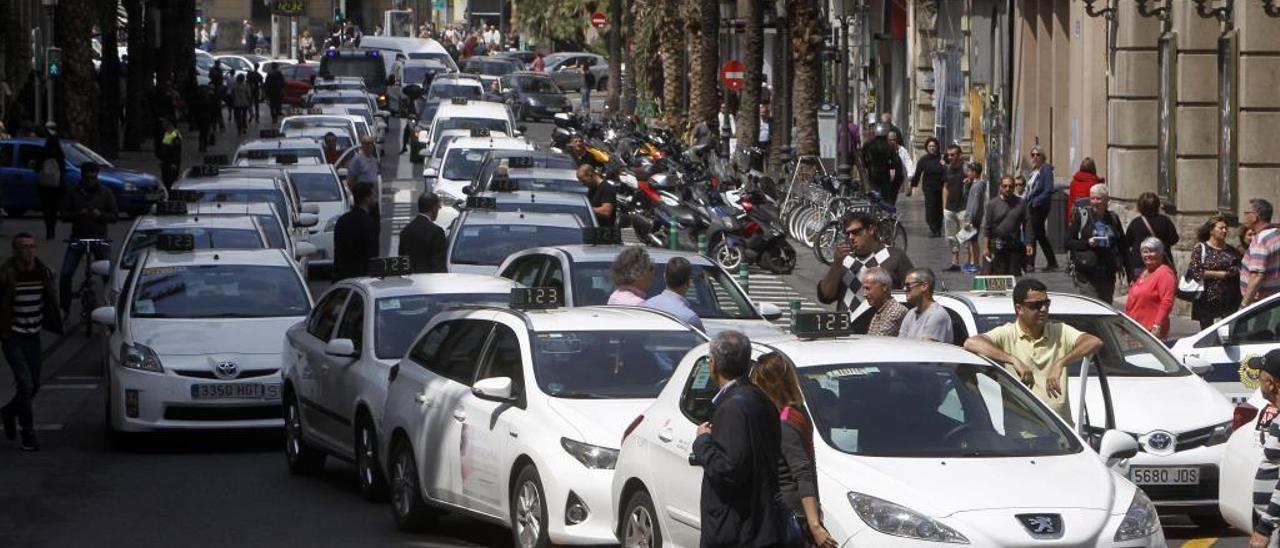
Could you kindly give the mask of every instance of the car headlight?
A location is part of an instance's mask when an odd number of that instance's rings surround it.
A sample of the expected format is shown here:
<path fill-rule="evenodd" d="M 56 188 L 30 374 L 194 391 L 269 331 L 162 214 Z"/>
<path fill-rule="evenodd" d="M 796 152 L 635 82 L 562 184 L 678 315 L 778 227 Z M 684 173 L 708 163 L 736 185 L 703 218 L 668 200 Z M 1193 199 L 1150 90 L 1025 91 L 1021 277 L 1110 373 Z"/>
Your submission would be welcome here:
<path fill-rule="evenodd" d="M 1135 495 L 1114 537 L 1116 542 L 1148 537 L 1156 533 L 1160 526 L 1156 509 L 1141 489 L 1135 489 Z"/>
<path fill-rule="evenodd" d="M 1206 446 L 1210 446 L 1220 444 L 1226 442 L 1230 437 L 1233 431 L 1232 429 L 1233 421 L 1228 421 L 1214 426 L 1213 431 L 1205 443 Z"/>
<path fill-rule="evenodd" d="M 121 363 L 123 367 L 127 368 L 160 373 L 164 373 L 159 359 L 153 350 L 146 346 L 141 344 L 136 344 L 122 343 L 121 350 Z"/>
<path fill-rule="evenodd" d="M 137 192 L 139 189 L 135 183 L 126 181 L 122 185 L 122 190 L 125 192 Z"/>
<path fill-rule="evenodd" d="M 847 496 L 854 510 L 865 523 L 877 531 L 889 535 L 944 543 L 969 544 L 969 540 L 957 531 L 918 512 L 903 506 L 878 498 L 850 491 Z"/>
<path fill-rule="evenodd" d="M 561 445 L 568 453 L 588 468 L 595 469 L 614 469 L 620 450 L 602 447 L 571 440 L 567 438 L 561 438 Z"/>

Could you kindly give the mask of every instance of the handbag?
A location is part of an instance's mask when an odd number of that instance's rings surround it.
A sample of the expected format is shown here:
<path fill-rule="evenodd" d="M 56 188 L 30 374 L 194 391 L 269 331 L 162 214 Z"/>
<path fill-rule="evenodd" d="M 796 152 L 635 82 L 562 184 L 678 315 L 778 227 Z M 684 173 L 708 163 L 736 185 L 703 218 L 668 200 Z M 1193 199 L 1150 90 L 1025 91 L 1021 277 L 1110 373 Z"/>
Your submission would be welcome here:
<path fill-rule="evenodd" d="M 61 184 L 61 170 L 57 160 L 53 158 L 48 158 L 42 161 L 38 185 L 43 188 L 58 188 Z"/>
<path fill-rule="evenodd" d="M 1177 298 L 1185 301 L 1192 302 L 1198 301 L 1203 294 L 1204 286 L 1203 281 L 1195 279 L 1191 274 L 1190 267 L 1179 279 L 1177 288 L 1175 293 Z M 1201 243 L 1196 247 L 1200 253 L 1200 261 L 1203 271 L 1203 266 L 1205 250 L 1204 247 L 1205 244 Z"/>

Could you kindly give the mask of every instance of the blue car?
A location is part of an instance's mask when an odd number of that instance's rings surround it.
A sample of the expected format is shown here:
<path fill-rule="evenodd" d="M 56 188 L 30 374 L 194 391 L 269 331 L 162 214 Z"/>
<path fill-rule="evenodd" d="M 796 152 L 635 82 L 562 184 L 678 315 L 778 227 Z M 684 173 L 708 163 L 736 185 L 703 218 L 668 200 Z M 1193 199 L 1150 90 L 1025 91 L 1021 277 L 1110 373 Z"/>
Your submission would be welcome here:
<path fill-rule="evenodd" d="M 94 161 L 101 166 L 99 181 L 115 194 L 119 210 L 134 216 L 146 213 L 155 202 L 165 199 L 166 193 L 158 177 L 134 170 L 114 166 L 89 148 L 75 141 L 63 139 L 62 146 L 67 165 L 65 183 L 71 186 L 78 185 L 80 180 L 80 165 L 87 161 Z M 18 216 L 28 211 L 39 210 L 37 159 L 44 144 L 44 138 L 14 138 L 0 141 L 0 200 L 6 213 L 10 216 Z"/>

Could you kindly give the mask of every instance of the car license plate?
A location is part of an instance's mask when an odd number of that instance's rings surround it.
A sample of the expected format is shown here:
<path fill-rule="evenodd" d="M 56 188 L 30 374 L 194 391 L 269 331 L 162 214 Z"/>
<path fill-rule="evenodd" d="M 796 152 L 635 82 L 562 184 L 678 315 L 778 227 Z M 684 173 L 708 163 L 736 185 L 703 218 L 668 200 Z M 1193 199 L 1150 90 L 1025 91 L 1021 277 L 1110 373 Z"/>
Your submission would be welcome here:
<path fill-rule="evenodd" d="M 1199 467 L 1131 467 L 1129 471 L 1129 478 L 1135 485 L 1199 485 Z"/>
<path fill-rule="evenodd" d="M 201 400 L 232 399 L 256 399 L 275 400 L 280 398 L 280 384 L 276 383 L 267 384 L 261 383 L 227 383 L 223 384 L 198 384 L 190 386 L 192 399 Z"/>

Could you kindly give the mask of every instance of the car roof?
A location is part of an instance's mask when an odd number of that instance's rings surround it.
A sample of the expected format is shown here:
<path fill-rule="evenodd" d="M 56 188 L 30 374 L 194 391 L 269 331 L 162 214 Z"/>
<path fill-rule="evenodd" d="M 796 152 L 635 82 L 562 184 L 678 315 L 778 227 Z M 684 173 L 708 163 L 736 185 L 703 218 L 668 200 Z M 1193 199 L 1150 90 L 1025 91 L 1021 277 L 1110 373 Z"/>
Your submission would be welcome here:
<path fill-rule="evenodd" d="M 488 226 L 493 225 L 505 225 L 567 227 L 581 227 L 581 223 L 576 216 L 566 213 L 516 212 L 511 212 L 484 210 L 467 210 L 459 220 L 457 226 L 462 227 L 467 224 Z"/>
<path fill-rule="evenodd" d="M 144 268 L 156 266 L 182 266 L 223 264 L 228 265 L 245 265 L 283 267 L 294 268 L 293 262 L 280 249 L 238 250 L 231 250 L 198 250 L 186 252 L 174 252 L 151 250 L 142 264 Z"/>
<path fill-rule="evenodd" d="M 516 137 L 499 136 L 481 137 L 470 137 L 469 131 L 465 136 L 456 138 L 449 143 L 448 149 L 522 149 L 527 148 L 532 151 L 533 145 L 522 138 Z"/>
<path fill-rule="evenodd" d="M 525 190 L 509 191 L 496 191 L 488 190 L 481 193 L 481 195 L 494 197 L 499 203 L 542 203 L 562 205 L 579 205 L 590 206 L 585 195 L 581 194 L 549 191 L 529 191 Z"/>
<path fill-rule="evenodd" d="M 278 216 L 275 206 L 268 202 L 196 202 L 187 204 L 189 214 L 204 216 L 226 216 L 265 215 Z"/>
<path fill-rule="evenodd" d="M 347 113 L 338 113 L 333 113 L 313 114 L 285 116 L 280 123 L 282 124 L 295 120 L 320 119 L 337 119 L 342 121 L 351 122 L 351 118 L 358 116 Z M 332 108 L 347 108 L 345 107 L 329 107 Z"/>
<path fill-rule="evenodd" d="M 203 215 L 191 213 L 184 216 L 157 216 L 149 215 L 140 217 L 135 225 L 135 230 L 142 230 L 172 228 L 195 227 L 240 229 L 257 229 L 253 219 L 247 215 Z"/>
<path fill-rule="evenodd" d="M 344 284 L 359 287 L 375 298 L 411 295 L 434 294 L 487 293 L 509 294 L 510 290 L 520 285 L 511 280 L 495 276 L 459 273 L 442 273 L 440 274 L 415 274 L 404 276 L 395 276 L 383 278 L 365 277 L 344 280 Z"/>
<path fill-rule="evenodd" d="M 1011 292 L 942 292 L 937 297 L 951 297 L 965 305 L 976 315 L 1010 315 L 1014 314 Z M 1069 315 L 1116 315 L 1117 311 L 1098 300 L 1077 294 L 1056 292 L 1047 293 L 1052 303 L 1051 316 Z"/>
<path fill-rule="evenodd" d="M 557 251 L 567 256 L 574 262 L 612 262 L 623 250 L 634 246 L 620 245 L 598 245 L 576 244 L 531 248 L 520 253 L 553 253 Z M 693 265 L 712 266 L 716 264 L 708 258 L 695 252 L 646 247 L 645 249 L 653 263 L 664 264 L 676 257 L 683 257 Z"/>
<path fill-rule="evenodd" d="M 859 335 L 841 338 L 804 340 L 789 335 L 781 339 L 770 341 L 766 345 L 783 353 L 799 368 L 837 364 L 851 364 L 864 363 L 869 364 L 907 362 L 911 363 L 928 362 L 987 364 L 983 359 L 955 345 L 928 341 L 905 340 L 900 338 Z"/>
<path fill-rule="evenodd" d="M 289 138 L 262 139 L 256 139 L 244 142 L 237 148 L 237 153 L 242 150 L 264 150 L 291 148 L 313 148 L 322 149 L 322 146 L 311 139 L 307 138 Z"/>
<path fill-rule="evenodd" d="M 436 119 L 440 120 L 451 117 L 491 118 L 495 119 L 508 120 L 509 118 L 505 104 L 501 103 L 473 100 L 463 104 L 455 104 L 442 101 L 436 115 Z"/>
<path fill-rule="evenodd" d="M 330 173 L 336 175 L 336 171 L 331 164 L 292 164 L 285 170 L 290 173 Z"/>
<path fill-rule="evenodd" d="M 650 308 L 617 306 L 589 306 L 543 310 L 518 311 L 506 309 L 500 309 L 507 314 L 523 316 L 528 326 L 535 332 L 621 331 L 677 331 L 698 333 L 686 324 L 666 314 Z"/>
<path fill-rule="evenodd" d="M 275 190 L 280 189 L 278 179 L 265 176 L 263 177 L 229 177 L 207 178 L 193 178 L 181 179 L 175 182 L 173 186 L 186 190 L 247 189 L 271 189 Z"/>

